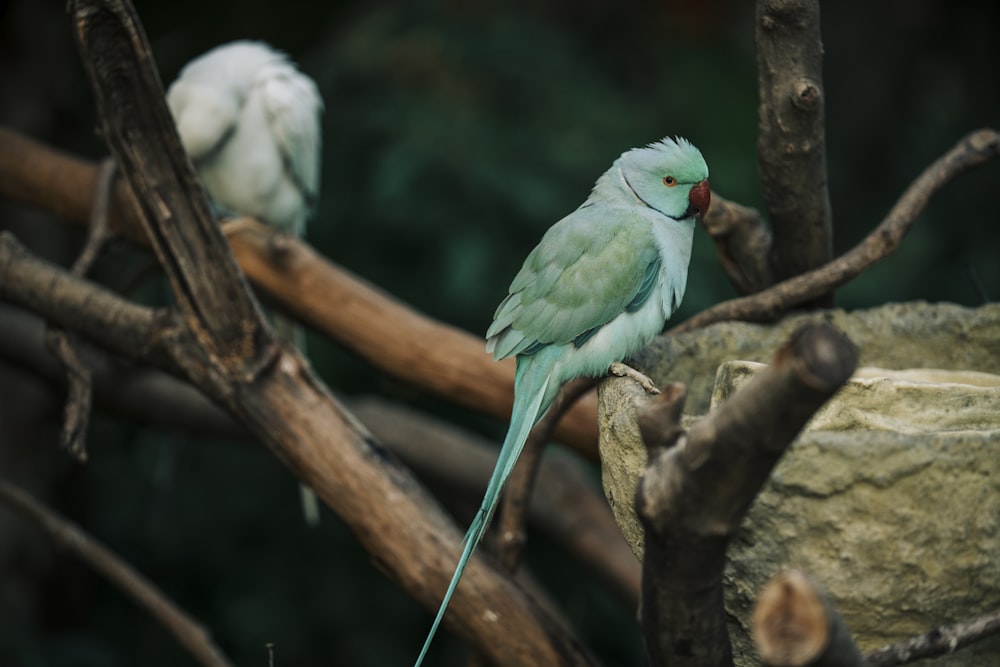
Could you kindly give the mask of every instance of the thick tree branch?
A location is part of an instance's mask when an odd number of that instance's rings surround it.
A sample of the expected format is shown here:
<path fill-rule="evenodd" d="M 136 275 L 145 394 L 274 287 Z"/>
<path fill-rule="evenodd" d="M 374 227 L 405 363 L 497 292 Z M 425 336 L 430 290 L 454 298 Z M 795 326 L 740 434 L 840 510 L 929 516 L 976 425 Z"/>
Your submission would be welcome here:
<path fill-rule="evenodd" d="M 513 397 L 514 362 L 494 362 L 486 352 L 482 338 L 428 318 L 367 282 L 324 258 L 301 240 L 288 238 L 278 257 L 270 242 L 274 232 L 260 223 L 244 219 L 224 228 L 239 264 L 249 279 L 275 299 L 285 310 L 339 342 L 386 373 L 460 404 L 505 420 L 509 418 Z M 86 224 L 96 175 L 95 165 L 44 146 L 0 126 L 0 194 L 54 213 L 75 224 Z M 592 391 L 575 404 L 556 428 L 555 437 L 593 460 L 597 460 L 596 396 Z M 130 188 L 119 181 L 111 207 L 111 228 L 137 243 L 148 244 Z"/>
<path fill-rule="evenodd" d="M 819 0 L 758 0 L 755 32 L 758 70 L 759 106 L 758 159 L 763 193 L 774 234 L 771 261 L 776 280 L 788 279 L 821 266 L 832 259 L 832 215 L 827 183 L 820 13 Z M 823 306 L 832 306 L 832 296 L 816 303 Z"/>
<path fill-rule="evenodd" d="M 776 354 L 771 365 L 716 410 L 695 424 L 685 435 L 678 424 L 685 390 L 675 384 L 639 412 L 638 423 L 648 450 L 648 467 L 640 478 L 636 496 L 636 511 L 645 531 L 641 617 L 650 665 L 688 665 L 706 667 L 732 665 L 732 660 L 723 605 L 722 578 L 727 544 L 775 464 L 815 411 L 849 378 L 857 363 L 857 351 L 841 333 L 824 323 L 802 326 Z"/>
<path fill-rule="evenodd" d="M 899 245 L 903 237 L 937 191 L 957 176 L 1000 155 L 1000 134 L 991 129 L 981 129 L 966 136 L 945 154 L 925 169 L 910 185 L 880 224 L 860 243 L 840 257 L 817 269 L 784 281 L 760 293 L 724 302 L 702 312 L 668 331 L 668 335 L 689 331 L 718 322 L 730 320 L 765 321 L 774 319 L 790 308 L 828 292 L 854 278 L 875 263 L 891 254 Z"/>
<path fill-rule="evenodd" d="M 0 299 L 22 306 L 48 320 L 81 334 L 131 360 L 145 362 L 175 373 L 181 372 L 172 362 L 164 346 L 165 340 L 164 332 L 169 329 L 171 315 L 128 302 L 116 295 L 62 270 L 28 253 L 10 232 L 0 232 Z"/>
<path fill-rule="evenodd" d="M 863 663 L 861 655 L 851 636 L 846 624 L 824 591 L 804 573 L 794 570 L 781 573 L 770 580 L 759 593 L 752 620 L 752 632 L 755 645 L 765 665 L 769 667 L 861 667 Z"/>
<path fill-rule="evenodd" d="M 0 479 L 0 501 L 38 524 L 61 547 L 76 555 L 118 587 L 159 622 L 205 667 L 230 667 L 230 663 L 212 641 L 208 632 L 197 622 L 188 616 L 158 589 L 153 583 L 79 528 L 46 508 L 9 482 Z"/>
<path fill-rule="evenodd" d="M 273 338 L 253 297 L 245 287 L 244 280 L 214 218 L 197 175 L 177 136 L 158 73 L 151 65 L 151 55 L 141 25 L 129 17 L 129 7 L 115 3 L 70 2 L 70 8 L 75 24 L 75 34 L 103 125 L 103 135 L 137 199 L 145 231 L 171 285 L 175 302 L 193 333 L 205 343 L 206 351 L 227 361 L 222 367 L 238 376 L 252 375 L 257 369 L 241 365 L 248 361 L 257 365 L 265 356 L 258 351 L 273 344 Z"/>

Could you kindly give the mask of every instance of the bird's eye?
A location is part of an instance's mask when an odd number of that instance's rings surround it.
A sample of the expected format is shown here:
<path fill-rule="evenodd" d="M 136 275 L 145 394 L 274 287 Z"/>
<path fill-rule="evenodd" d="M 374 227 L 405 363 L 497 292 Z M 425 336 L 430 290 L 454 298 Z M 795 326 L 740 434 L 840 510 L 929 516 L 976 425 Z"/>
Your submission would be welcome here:
<path fill-rule="evenodd" d="M 672 176 L 665 176 L 662 180 L 663 184 L 668 187 L 674 187 L 678 185 L 678 181 Z"/>

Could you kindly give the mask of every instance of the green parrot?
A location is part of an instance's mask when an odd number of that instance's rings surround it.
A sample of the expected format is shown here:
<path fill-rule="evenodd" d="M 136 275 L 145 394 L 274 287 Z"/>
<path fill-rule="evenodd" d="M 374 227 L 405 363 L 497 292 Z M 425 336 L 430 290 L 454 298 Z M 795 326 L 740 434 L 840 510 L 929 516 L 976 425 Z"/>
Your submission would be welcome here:
<path fill-rule="evenodd" d="M 696 220 L 707 210 L 711 199 L 707 165 L 699 150 L 683 138 L 667 139 L 623 153 L 598 180 L 584 204 L 552 226 L 525 261 L 496 312 L 487 334 L 486 348 L 497 360 L 516 357 L 514 400 L 510 424 L 481 506 L 463 540 L 463 551 L 415 666 L 420 666 L 468 562 L 484 534 L 505 484 L 534 425 L 544 416 L 563 384 L 581 376 L 599 377 L 609 372 L 635 377 L 648 391 L 657 391 L 650 380 L 622 362 L 650 342 L 660 332 L 681 301 L 685 289 Z"/>

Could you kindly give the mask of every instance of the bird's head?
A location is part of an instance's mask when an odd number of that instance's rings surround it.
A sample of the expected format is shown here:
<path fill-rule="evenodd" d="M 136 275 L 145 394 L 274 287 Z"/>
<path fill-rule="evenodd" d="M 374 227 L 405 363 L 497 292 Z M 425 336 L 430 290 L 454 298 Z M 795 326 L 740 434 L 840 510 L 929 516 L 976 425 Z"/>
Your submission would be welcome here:
<path fill-rule="evenodd" d="M 646 205 L 675 220 L 693 220 L 706 212 L 709 206 L 711 194 L 708 179 L 708 167 L 699 150 L 684 138 L 673 139 L 669 137 L 642 148 L 632 149 L 621 156 L 621 173 L 627 187 Z"/>

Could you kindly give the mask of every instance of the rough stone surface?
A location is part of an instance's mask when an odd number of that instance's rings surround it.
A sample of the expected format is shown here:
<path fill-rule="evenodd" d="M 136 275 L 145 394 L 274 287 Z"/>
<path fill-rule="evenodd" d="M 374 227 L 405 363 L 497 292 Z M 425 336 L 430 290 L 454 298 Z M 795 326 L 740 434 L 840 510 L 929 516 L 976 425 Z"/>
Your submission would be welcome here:
<path fill-rule="evenodd" d="M 810 572 L 829 590 L 863 651 L 1000 607 L 1000 379 L 984 373 L 1000 373 L 1000 305 L 973 309 L 920 303 L 895 305 L 848 315 L 838 310 L 820 315 L 844 331 L 859 347 L 863 364 L 895 369 L 911 368 L 979 371 L 970 375 L 922 371 L 917 378 L 872 370 L 865 379 L 855 379 L 821 411 L 779 464 L 730 547 L 726 576 L 727 606 L 733 618 L 731 628 L 737 665 L 757 664 L 749 640 L 748 621 L 753 600 L 766 579 L 785 568 L 794 567 Z M 671 380 L 689 385 L 688 411 L 699 415 L 708 410 L 712 383 L 721 362 L 734 359 L 766 361 L 791 332 L 811 316 L 793 318 L 774 327 L 729 323 L 659 342 L 644 352 L 638 365 L 662 385 Z M 602 461 L 606 494 L 627 539 L 641 557 L 642 533 L 631 509 L 636 481 L 646 460 L 634 421 L 635 408 L 648 398 L 632 381 L 615 377 L 602 383 L 599 393 Z M 1000 665 L 1000 639 L 933 661 L 936 666 Z M 715 400 L 723 400 L 753 367 L 737 363 L 719 371 L 722 382 Z"/>
<path fill-rule="evenodd" d="M 803 323 L 819 319 L 828 321 L 846 334 L 859 348 L 861 366 L 876 366 L 889 369 L 932 368 L 1000 373 L 1000 304 L 990 304 L 977 309 L 965 308 L 957 305 L 910 302 L 850 313 L 834 310 L 789 317 L 774 325 L 763 325 L 735 322 L 723 323 L 677 336 L 660 337 L 634 358 L 636 365 L 657 382 L 684 382 L 688 390 L 687 412 L 696 415 L 707 413 L 717 368 L 725 361 L 738 360 L 768 362 L 774 351 Z"/>

